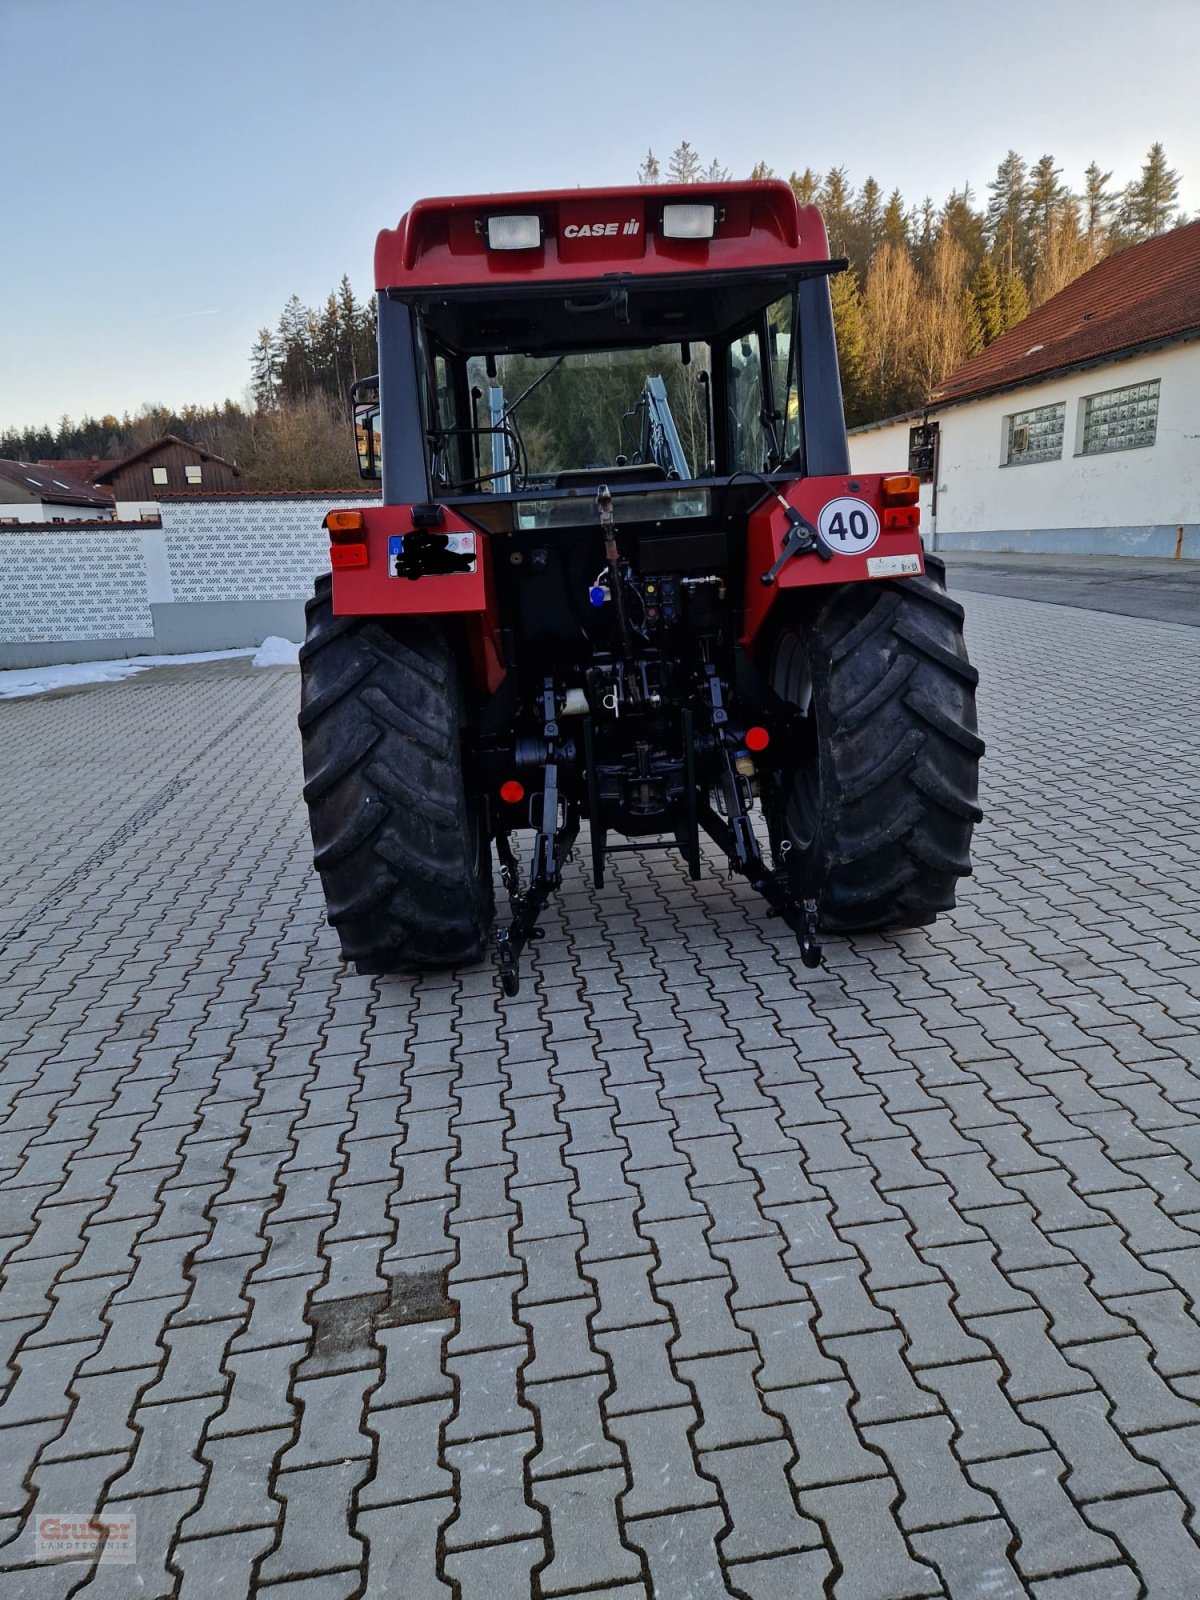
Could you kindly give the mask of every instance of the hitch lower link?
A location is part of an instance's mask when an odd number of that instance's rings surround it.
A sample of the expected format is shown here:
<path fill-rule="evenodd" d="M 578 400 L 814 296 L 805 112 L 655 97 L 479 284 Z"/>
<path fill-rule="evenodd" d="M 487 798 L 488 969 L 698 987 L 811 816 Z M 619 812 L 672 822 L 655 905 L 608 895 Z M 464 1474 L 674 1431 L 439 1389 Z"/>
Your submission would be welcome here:
<path fill-rule="evenodd" d="M 542 693 L 544 750 L 547 757 L 542 764 L 541 806 L 528 883 L 522 887 L 520 867 L 507 831 L 499 832 L 496 842 L 503 883 L 509 898 L 511 921 L 494 934 L 500 985 L 505 996 L 514 997 L 520 988 L 520 958 L 527 943 L 535 942 L 544 936 L 537 919 L 551 896 L 561 886 L 563 866 L 578 833 L 578 817 L 574 807 L 568 805 L 563 826 L 559 826 L 560 798 L 557 706 L 553 678 L 545 678 Z"/>
<path fill-rule="evenodd" d="M 705 685 L 710 703 L 707 708 L 710 722 L 722 748 L 721 793 L 726 814 L 722 818 L 709 803 L 701 810 L 701 820 L 706 831 L 725 852 L 732 870 L 747 878 L 753 888 L 767 900 L 772 915 L 782 917 L 798 938 L 802 963 L 807 968 L 820 968 L 823 959 L 819 931 L 819 905 L 816 898 L 796 896 L 785 865 L 791 841 L 781 841 L 779 865 L 772 871 L 764 862 L 744 795 L 743 784 L 735 765 L 735 747 L 727 731 L 728 714 L 723 705 L 720 680 L 710 665 Z"/>

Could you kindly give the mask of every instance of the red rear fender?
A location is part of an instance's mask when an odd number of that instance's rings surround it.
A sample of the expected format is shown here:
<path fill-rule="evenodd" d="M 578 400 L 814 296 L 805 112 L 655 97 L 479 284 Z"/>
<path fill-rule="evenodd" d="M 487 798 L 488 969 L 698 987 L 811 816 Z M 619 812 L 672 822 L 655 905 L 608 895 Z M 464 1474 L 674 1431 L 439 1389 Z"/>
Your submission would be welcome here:
<path fill-rule="evenodd" d="M 762 577 L 780 556 L 789 527 L 787 514 L 774 495 L 764 500 L 748 519 L 743 646 L 748 652 L 781 593 L 799 589 L 919 575 L 924 571 L 917 504 L 887 504 L 910 495 L 915 502 L 915 482 L 897 494 L 899 473 L 804 478 L 780 489 L 786 501 L 820 531 L 835 554 L 826 562 L 816 552 L 799 554 L 787 561 L 771 585 L 763 585 Z M 892 491 L 885 495 L 884 480 L 890 480 Z"/>

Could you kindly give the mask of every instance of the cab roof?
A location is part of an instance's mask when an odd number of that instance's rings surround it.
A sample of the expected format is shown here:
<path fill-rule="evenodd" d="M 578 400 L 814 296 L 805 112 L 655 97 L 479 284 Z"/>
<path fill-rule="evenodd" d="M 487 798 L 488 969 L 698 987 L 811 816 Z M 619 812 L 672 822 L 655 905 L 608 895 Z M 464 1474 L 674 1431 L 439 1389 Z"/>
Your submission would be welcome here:
<path fill-rule="evenodd" d="M 731 183 L 617 187 L 418 200 L 394 230 L 381 230 L 375 248 L 375 283 L 378 290 L 420 291 L 467 286 L 569 282 L 620 274 L 650 277 L 668 274 L 789 268 L 830 260 L 824 220 L 815 206 L 800 206 L 789 183 L 772 180 Z M 712 238 L 668 238 L 663 233 L 664 205 L 714 206 L 715 226 Z M 541 243 L 530 248 L 498 249 L 488 246 L 488 218 L 536 215 L 540 222 Z"/>

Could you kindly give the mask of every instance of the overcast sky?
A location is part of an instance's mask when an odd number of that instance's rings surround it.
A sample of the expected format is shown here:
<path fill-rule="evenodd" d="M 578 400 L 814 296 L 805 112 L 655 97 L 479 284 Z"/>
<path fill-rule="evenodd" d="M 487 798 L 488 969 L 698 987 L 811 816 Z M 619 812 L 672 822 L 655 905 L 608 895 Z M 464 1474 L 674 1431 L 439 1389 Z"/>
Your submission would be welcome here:
<path fill-rule="evenodd" d="M 981 196 L 1009 145 L 1031 160 L 1051 151 L 1075 187 L 1092 158 L 1124 184 L 1157 138 L 1184 179 L 1180 198 L 1190 215 L 1200 211 L 1200 5 L 1190 0 L 822 0 L 189 0 L 0 0 L 0 92 L 6 156 L 0 231 L 0 425 L 56 423 L 59 416 L 244 398 L 255 331 L 276 321 L 289 294 L 318 303 L 347 271 L 360 294 L 370 293 L 373 236 L 423 194 L 632 182 L 649 146 L 664 160 L 682 138 L 742 176 L 761 158 L 779 171 L 845 164 L 856 186 L 869 174 L 913 204 L 967 183 Z"/>

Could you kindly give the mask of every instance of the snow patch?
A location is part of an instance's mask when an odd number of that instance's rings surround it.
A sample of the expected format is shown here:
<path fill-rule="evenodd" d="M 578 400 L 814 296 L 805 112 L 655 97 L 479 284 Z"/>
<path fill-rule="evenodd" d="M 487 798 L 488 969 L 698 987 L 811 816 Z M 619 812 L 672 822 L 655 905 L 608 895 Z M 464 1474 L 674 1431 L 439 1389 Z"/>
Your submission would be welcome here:
<path fill-rule="evenodd" d="M 237 649 L 64 664 L 35 668 L 0 670 L 0 700 L 101 683 L 116 682 L 152 667 L 188 665 L 254 656 L 253 647 Z"/>
<path fill-rule="evenodd" d="M 278 636 L 268 636 L 253 657 L 252 666 L 259 667 L 296 666 L 299 661 L 299 644 Z"/>

